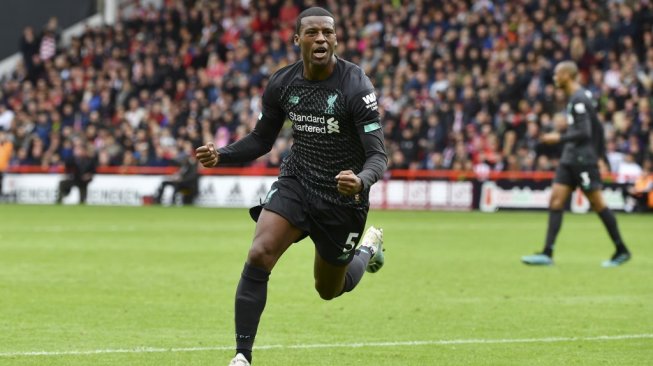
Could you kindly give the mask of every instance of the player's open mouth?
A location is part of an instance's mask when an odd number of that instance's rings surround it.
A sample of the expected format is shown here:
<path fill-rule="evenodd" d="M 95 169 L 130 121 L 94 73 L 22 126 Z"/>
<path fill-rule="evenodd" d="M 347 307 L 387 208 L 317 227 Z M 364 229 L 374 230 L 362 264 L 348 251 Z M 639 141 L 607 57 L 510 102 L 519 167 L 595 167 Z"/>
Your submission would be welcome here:
<path fill-rule="evenodd" d="M 324 47 L 319 47 L 313 50 L 313 56 L 316 58 L 320 59 L 326 57 L 327 53 L 327 49 Z"/>

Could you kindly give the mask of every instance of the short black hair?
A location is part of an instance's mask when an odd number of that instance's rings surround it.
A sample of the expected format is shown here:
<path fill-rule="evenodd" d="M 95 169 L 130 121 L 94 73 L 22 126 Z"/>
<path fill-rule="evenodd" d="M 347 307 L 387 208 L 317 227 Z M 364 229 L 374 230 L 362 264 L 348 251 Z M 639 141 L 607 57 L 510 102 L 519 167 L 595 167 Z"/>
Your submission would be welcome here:
<path fill-rule="evenodd" d="M 327 10 L 321 7 L 313 7 L 306 9 L 299 14 L 296 20 L 296 27 L 295 34 L 300 34 L 301 21 L 304 17 L 317 16 L 326 16 L 331 17 L 334 21 L 335 25 L 335 18 L 333 14 Z"/>

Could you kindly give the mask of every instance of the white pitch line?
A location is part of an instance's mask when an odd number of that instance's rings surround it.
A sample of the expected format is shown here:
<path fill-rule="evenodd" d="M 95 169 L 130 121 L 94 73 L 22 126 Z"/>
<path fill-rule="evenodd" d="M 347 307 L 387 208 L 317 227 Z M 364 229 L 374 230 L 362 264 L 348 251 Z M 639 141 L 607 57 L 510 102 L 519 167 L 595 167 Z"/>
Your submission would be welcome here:
<path fill-rule="evenodd" d="M 639 339 L 653 339 L 653 334 L 632 334 L 630 335 L 608 335 L 588 337 L 558 337 L 503 339 L 468 339 L 436 340 L 389 342 L 335 343 L 313 344 L 275 345 L 267 345 L 255 346 L 255 350 L 284 349 L 309 349 L 342 348 L 383 347 L 399 347 L 414 346 L 447 345 L 490 344 L 535 343 L 573 342 L 584 341 L 605 341 Z M 232 350 L 234 346 L 214 346 L 208 347 L 169 348 L 143 347 L 128 349 L 100 349 L 96 350 L 48 351 L 10 352 L 0 353 L 0 357 L 43 356 L 54 356 L 112 354 L 129 353 L 168 353 L 214 351 Z"/>

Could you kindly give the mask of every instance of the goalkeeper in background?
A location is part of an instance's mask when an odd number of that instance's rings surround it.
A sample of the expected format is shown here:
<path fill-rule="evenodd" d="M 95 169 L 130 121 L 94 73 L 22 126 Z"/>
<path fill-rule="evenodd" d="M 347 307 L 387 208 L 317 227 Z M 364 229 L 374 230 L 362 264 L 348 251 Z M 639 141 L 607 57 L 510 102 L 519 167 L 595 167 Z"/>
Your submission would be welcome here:
<path fill-rule="evenodd" d="M 605 267 L 620 266 L 632 257 L 622 238 L 614 215 L 605 202 L 601 190 L 602 186 L 598 163 L 604 157 L 605 149 L 604 133 L 591 99 L 591 93 L 583 88 L 577 80 L 578 68 L 574 62 L 566 61 L 557 64 L 554 73 L 554 85 L 562 90 L 569 99 L 566 110 L 568 127 L 563 135 L 557 132 L 545 133 L 541 138 L 541 142 L 547 144 L 564 143 L 563 152 L 555 176 L 550 199 L 548 225 L 544 248 L 541 253 L 522 257 L 522 262 L 529 265 L 552 265 L 555 241 L 561 227 L 564 206 L 575 187 L 580 187 L 590 202 L 592 208 L 599 216 L 614 243 L 615 251 L 611 258 L 601 263 Z"/>

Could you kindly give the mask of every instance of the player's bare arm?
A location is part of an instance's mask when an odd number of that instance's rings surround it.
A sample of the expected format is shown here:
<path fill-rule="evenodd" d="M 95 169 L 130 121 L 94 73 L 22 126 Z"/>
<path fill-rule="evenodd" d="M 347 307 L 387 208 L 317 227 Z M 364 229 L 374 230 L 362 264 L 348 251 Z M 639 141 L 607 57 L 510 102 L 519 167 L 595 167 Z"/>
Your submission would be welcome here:
<path fill-rule="evenodd" d="M 210 142 L 205 145 L 201 146 L 196 149 L 196 157 L 201 164 L 206 168 L 213 167 L 217 166 L 219 161 L 219 154 L 215 148 L 214 143 Z"/>
<path fill-rule="evenodd" d="M 549 133 L 543 134 L 540 139 L 541 142 L 545 144 L 555 144 L 559 142 L 561 137 L 560 133 L 556 132 L 551 132 Z"/>
<path fill-rule="evenodd" d="M 338 191 L 342 194 L 346 196 L 351 196 L 361 192 L 363 187 L 361 179 L 351 170 L 346 170 L 340 172 L 335 178 L 337 182 Z"/>

